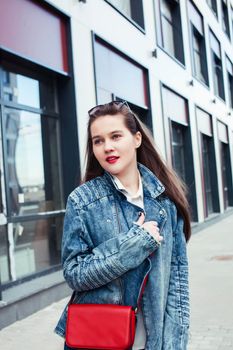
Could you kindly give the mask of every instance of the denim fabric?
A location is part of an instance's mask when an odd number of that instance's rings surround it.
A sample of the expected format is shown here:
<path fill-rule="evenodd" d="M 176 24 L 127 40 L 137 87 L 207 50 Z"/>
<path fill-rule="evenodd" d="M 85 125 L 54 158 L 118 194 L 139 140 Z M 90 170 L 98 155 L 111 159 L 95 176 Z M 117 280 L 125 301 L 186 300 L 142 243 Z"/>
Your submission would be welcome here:
<path fill-rule="evenodd" d="M 96 178 L 78 187 L 70 194 L 67 203 L 62 244 L 62 260 L 64 276 L 68 284 L 75 292 L 74 303 L 107 303 L 137 306 L 141 288 L 145 277 L 149 272 L 149 277 L 142 297 L 141 304 L 147 337 L 145 350 L 183 350 L 187 349 L 189 323 L 189 307 L 188 266 L 185 237 L 183 231 L 183 220 L 178 213 L 174 204 L 164 193 L 165 188 L 152 172 L 144 166 L 138 163 L 138 168 L 142 178 L 144 197 L 144 210 L 147 221 L 156 220 L 164 238 L 160 246 L 150 234 L 136 224 L 139 213 L 142 209 L 128 202 L 123 194 L 116 188 L 109 173 L 105 172 L 102 176 Z M 66 306 L 56 327 L 55 332 L 64 337 L 67 313 Z"/>

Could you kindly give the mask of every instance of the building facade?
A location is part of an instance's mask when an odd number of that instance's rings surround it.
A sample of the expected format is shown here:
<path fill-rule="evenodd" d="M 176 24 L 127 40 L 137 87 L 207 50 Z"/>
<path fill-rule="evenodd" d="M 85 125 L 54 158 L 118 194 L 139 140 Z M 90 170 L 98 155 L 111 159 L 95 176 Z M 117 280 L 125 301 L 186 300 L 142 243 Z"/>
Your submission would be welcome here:
<path fill-rule="evenodd" d="M 194 226 L 230 211 L 233 205 L 233 26 L 233 1 L 227 0 L 16 0 L 0 0 L 0 167 L 0 310 L 0 328 L 69 293 L 64 286 L 60 265 L 60 249 L 63 221 L 67 196 L 79 182 L 84 170 L 87 115 L 87 111 L 95 105 L 118 99 L 126 100 L 133 109 L 152 131 L 156 143 L 167 162 L 172 165 L 187 185 Z"/>

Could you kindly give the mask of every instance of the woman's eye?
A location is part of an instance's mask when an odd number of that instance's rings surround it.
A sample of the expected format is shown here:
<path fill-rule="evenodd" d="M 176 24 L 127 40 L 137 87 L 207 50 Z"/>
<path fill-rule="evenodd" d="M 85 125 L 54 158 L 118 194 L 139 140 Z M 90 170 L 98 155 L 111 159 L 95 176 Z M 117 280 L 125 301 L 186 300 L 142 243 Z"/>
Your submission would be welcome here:
<path fill-rule="evenodd" d="M 122 136 L 119 134 L 115 134 L 114 136 L 113 134 L 113 139 L 116 140 L 120 138 Z"/>
<path fill-rule="evenodd" d="M 99 139 L 95 139 L 93 143 L 95 144 L 93 145 L 97 145 L 101 143 L 101 140 Z"/>

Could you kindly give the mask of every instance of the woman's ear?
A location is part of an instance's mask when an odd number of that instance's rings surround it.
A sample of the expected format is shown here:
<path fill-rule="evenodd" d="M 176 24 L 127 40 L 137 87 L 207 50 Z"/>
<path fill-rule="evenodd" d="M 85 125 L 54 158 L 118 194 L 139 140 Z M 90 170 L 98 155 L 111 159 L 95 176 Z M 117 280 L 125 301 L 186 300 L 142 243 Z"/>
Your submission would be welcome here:
<path fill-rule="evenodd" d="M 141 144 L 142 140 L 142 136 L 140 131 L 137 131 L 136 135 L 135 133 L 135 138 L 136 148 L 139 148 Z"/>

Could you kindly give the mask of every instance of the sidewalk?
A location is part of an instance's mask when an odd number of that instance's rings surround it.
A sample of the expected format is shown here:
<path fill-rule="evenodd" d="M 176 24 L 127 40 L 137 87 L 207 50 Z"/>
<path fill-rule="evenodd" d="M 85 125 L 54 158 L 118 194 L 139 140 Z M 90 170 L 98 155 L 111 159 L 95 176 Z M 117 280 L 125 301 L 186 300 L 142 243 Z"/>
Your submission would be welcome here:
<path fill-rule="evenodd" d="M 228 217 L 194 235 L 188 245 L 188 252 L 190 263 L 190 284 L 191 306 L 191 326 L 189 350 L 233 350 L 233 215 Z M 62 310 L 68 299 L 64 299 L 38 312 L 23 320 L 16 322 L 0 331 L 0 349 L 5 350 L 63 350 L 63 339 L 53 333 L 53 329 Z"/>
<path fill-rule="evenodd" d="M 221 221 L 196 234 L 192 237 L 188 247 L 188 252 L 190 264 L 190 286 L 191 308 L 191 332 L 189 346 L 189 350 L 233 350 L 233 215 L 230 215 Z"/>

